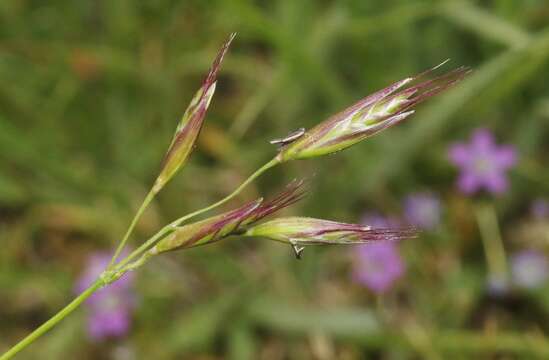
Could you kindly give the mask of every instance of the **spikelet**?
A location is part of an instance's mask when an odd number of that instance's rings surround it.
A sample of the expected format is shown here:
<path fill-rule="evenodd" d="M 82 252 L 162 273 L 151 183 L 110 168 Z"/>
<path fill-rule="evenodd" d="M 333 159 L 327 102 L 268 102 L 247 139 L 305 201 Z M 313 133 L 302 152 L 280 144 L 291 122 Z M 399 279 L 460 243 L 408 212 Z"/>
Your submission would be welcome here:
<path fill-rule="evenodd" d="M 429 74 L 447 62 L 441 64 L 418 75 L 401 80 L 365 98 L 307 131 L 298 131 L 299 136 L 292 134 L 291 138 L 273 140 L 277 144 L 281 144 L 277 159 L 281 162 L 297 159 L 302 159 L 320 156 L 343 150 L 385 129 L 400 123 L 414 113 L 413 107 L 425 100 L 443 91 L 461 80 L 469 71 L 466 67 L 461 67 L 441 76 L 410 86 L 415 81 Z"/>
<path fill-rule="evenodd" d="M 163 187 L 187 161 L 194 147 L 203 125 L 204 119 L 208 108 L 215 91 L 217 74 L 221 65 L 223 59 L 231 43 L 235 36 L 234 32 L 224 44 L 218 53 L 201 87 L 194 96 L 185 112 L 176 129 L 174 136 L 162 163 L 160 172 L 153 186 L 153 192 L 158 193 Z"/>

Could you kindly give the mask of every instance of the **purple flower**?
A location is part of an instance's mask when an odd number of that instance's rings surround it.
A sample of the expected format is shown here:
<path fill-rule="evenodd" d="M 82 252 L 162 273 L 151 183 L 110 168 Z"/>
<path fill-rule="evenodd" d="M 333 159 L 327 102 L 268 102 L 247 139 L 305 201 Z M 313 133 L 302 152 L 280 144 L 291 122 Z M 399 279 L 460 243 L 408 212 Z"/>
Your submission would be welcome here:
<path fill-rule="evenodd" d="M 449 154 L 450 159 L 461 171 L 457 184 L 459 190 L 466 194 L 472 194 L 481 189 L 484 189 L 492 193 L 497 194 L 503 193 L 507 190 L 508 186 L 506 175 L 506 171 L 514 165 L 517 157 L 515 148 L 508 145 L 498 146 L 495 142 L 492 132 L 486 129 L 478 129 L 472 134 L 471 142 L 467 144 L 463 143 L 454 144 L 450 149 Z"/>
<path fill-rule="evenodd" d="M 404 201 L 404 211 L 406 219 L 410 224 L 426 230 L 431 230 L 437 227 L 440 221 L 440 200 L 434 193 L 427 192 L 408 195 Z"/>
<path fill-rule="evenodd" d="M 366 245 L 361 245 L 356 247 L 356 257 L 354 265 L 353 277 L 358 282 L 378 294 L 383 293 L 390 289 L 393 285 L 404 273 L 405 267 L 395 242 L 377 242 Z"/>
<path fill-rule="evenodd" d="M 132 273 L 126 273 L 121 279 L 97 291 L 88 299 L 86 303 L 88 310 L 87 328 L 89 337 L 95 341 L 99 341 L 109 337 L 116 337 L 125 335 L 129 330 L 131 323 L 131 314 L 135 305 L 134 297 L 132 290 L 134 277 Z M 83 291 L 94 282 L 109 263 L 111 256 L 107 253 L 96 253 L 89 257 L 85 271 L 81 276 L 77 284 L 76 289 L 79 293 Z"/>
<path fill-rule="evenodd" d="M 547 280 L 549 267 L 547 259 L 543 253 L 533 250 L 525 250 L 515 254 L 512 258 L 512 277 L 515 284 L 521 287 L 531 289 L 539 287 Z"/>
<path fill-rule="evenodd" d="M 405 268 L 404 262 L 400 256 L 396 243 L 392 242 L 378 242 L 370 244 L 362 245 L 355 247 L 356 253 L 353 272 L 353 276 L 355 280 L 378 294 L 389 290 L 395 282 L 403 275 Z M 361 219 L 361 224 L 369 226 L 373 229 L 387 229 L 402 228 L 402 224 L 398 219 L 391 217 L 385 217 L 375 212 L 366 212 Z"/>
<path fill-rule="evenodd" d="M 505 274 L 490 274 L 487 279 L 487 289 L 490 295 L 497 297 L 500 297 L 506 294 L 509 289 L 509 282 Z"/>
<path fill-rule="evenodd" d="M 401 222 L 397 218 L 391 217 L 386 217 L 376 212 L 366 212 L 362 217 L 360 222 L 362 225 L 369 226 L 373 229 L 394 228 L 402 227 Z"/>
<path fill-rule="evenodd" d="M 531 206 L 531 213 L 534 218 L 541 219 L 548 218 L 549 216 L 549 201 L 540 198 L 534 201 Z"/>

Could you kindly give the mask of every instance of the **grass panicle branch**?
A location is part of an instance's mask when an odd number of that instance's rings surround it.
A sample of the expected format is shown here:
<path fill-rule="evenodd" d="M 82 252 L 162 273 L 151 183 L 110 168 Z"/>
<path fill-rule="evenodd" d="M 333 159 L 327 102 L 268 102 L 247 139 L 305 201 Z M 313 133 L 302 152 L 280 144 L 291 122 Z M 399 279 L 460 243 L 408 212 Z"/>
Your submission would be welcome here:
<path fill-rule="evenodd" d="M 361 244 L 376 241 L 395 241 L 418 236 L 415 228 L 375 229 L 366 226 L 302 217 L 285 217 L 271 220 L 258 225 L 258 221 L 302 199 L 306 192 L 303 181 L 294 181 L 280 194 L 267 201 L 260 199 L 250 202 L 235 209 L 191 224 L 182 225 L 190 219 L 221 206 L 237 196 L 251 183 L 274 166 L 287 161 L 319 156 L 342 150 L 402 121 L 413 113 L 412 107 L 459 82 L 470 71 L 465 68 L 459 68 L 441 76 L 412 85 L 416 80 L 429 75 L 442 64 L 418 75 L 402 80 L 363 99 L 308 131 L 299 131 L 286 138 L 274 141 L 280 148 L 278 155 L 255 171 L 231 193 L 215 203 L 180 217 L 164 227 L 121 260 L 117 261 L 141 216 L 158 193 L 187 162 L 202 128 L 205 116 L 215 90 L 217 74 L 224 57 L 235 35 L 233 33 L 222 46 L 200 88 L 192 99 L 176 129 L 174 136 L 162 163 L 161 170 L 152 187 L 139 208 L 114 253 L 108 267 L 94 283 L 64 308 L 1 356 L 0 360 L 8 360 L 56 325 L 76 309 L 97 290 L 118 280 L 127 272 L 139 268 L 152 256 L 165 252 L 215 242 L 231 235 L 264 237 L 291 245 L 299 258 L 305 245 Z"/>

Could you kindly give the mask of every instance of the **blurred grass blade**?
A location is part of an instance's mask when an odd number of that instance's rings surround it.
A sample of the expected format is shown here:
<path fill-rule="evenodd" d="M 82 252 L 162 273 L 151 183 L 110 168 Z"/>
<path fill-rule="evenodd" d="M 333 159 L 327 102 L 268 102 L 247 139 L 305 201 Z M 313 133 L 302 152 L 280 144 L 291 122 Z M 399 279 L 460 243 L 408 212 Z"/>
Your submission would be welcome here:
<path fill-rule="evenodd" d="M 512 47 L 519 47 L 524 45 L 529 42 L 531 38 L 529 34 L 515 25 L 495 16 L 492 14 L 466 1 L 450 1 L 445 3 L 441 7 L 442 13 L 446 18 L 468 30 L 472 31 L 487 39 Z"/>
<path fill-rule="evenodd" d="M 367 310 L 355 308 L 337 308 L 331 307 L 330 311 L 305 305 L 300 305 L 286 302 L 280 299 L 276 299 L 268 297 L 258 298 L 249 305 L 249 314 L 251 319 L 256 323 L 267 327 L 270 329 L 290 334 L 299 334 L 307 333 L 311 331 L 322 331 L 338 337 L 342 337 L 347 339 L 367 337 L 379 333 L 381 327 L 373 314 Z"/>
<path fill-rule="evenodd" d="M 223 328 L 226 319 L 240 306 L 246 293 L 245 288 L 240 288 L 235 291 L 223 294 L 224 295 L 210 301 L 197 304 L 181 315 L 172 320 L 173 325 L 164 331 L 164 339 L 165 351 L 171 355 L 206 349 L 210 348 Z"/>
<path fill-rule="evenodd" d="M 387 349 L 387 347 L 417 349 L 417 343 L 403 332 L 410 329 L 410 325 L 403 322 L 397 327 L 383 328 L 372 312 L 357 307 L 337 307 L 331 306 L 329 310 L 318 306 L 290 303 L 286 300 L 270 297 L 259 297 L 252 301 L 248 308 L 251 322 L 272 331 L 296 337 L 309 335 L 315 331 L 320 331 L 343 342 L 360 344 L 373 348 Z M 549 354 L 549 344 L 542 335 L 532 332 L 530 334 L 522 332 L 506 332 L 498 331 L 492 334 L 486 334 L 473 331 L 439 330 L 435 329 L 428 334 L 433 347 L 449 354 L 475 354 L 494 351 L 508 352 L 523 356 L 530 355 L 534 358 L 546 358 Z"/>
<path fill-rule="evenodd" d="M 233 326 L 229 328 L 228 335 L 229 359 L 234 360 L 251 360 L 256 358 L 256 341 L 255 343 L 253 328 L 245 321 L 239 320 Z"/>
<path fill-rule="evenodd" d="M 438 8 L 427 2 L 423 3 L 409 1 L 402 5 L 396 5 L 391 7 L 391 9 L 381 14 L 372 15 L 368 17 L 350 18 L 347 24 L 342 30 L 345 34 L 359 37 L 361 39 L 373 34 L 389 31 L 400 30 L 404 27 L 408 26 L 412 23 L 436 15 Z"/>

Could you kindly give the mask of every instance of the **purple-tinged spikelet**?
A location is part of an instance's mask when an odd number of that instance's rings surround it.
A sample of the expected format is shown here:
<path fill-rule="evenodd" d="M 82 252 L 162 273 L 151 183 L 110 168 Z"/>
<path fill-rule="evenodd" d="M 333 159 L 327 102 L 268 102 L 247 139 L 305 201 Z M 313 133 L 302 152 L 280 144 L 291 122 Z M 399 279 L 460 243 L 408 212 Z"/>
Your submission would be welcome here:
<path fill-rule="evenodd" d="M 466 67 L 461 67 L 446 74 L 406 88 L 406 86 L 428 74 L 444 64 L 444 63 L 415 76 L 399 81 L 359 101 L 350 107 L 332 116 L 308 131 L 304 132 L 298 137 L 290 141 L 285 139 L 276 140 L 276 144 L 283 144 L 277 158 L 281 162 L 297 159 L 302 159 L 320 156 L 336 152 L 351 146 L 387 128 L 397 124 L 414 113 L 413 107 L 425 100 L 443 91 L 458 82 L 470 71 Z"/>
<path fill-rule="evenodd" d="M 216 78 L 223 59 L 236 34 L 232 34 L 219 51 L 201 87 L 194 96 L 185 112 L 176 129 L 173 139 L 163 160 L 160 173 L 155 182 L 152 190 L 157 194 L 162 188 L 186 162 L 195 145 L 196 141 L 201 131 L 206 113 L 216 88 Z"/>
<path fill-rule="evenodd" d="M 179 227 L 169 235 L 149 250 L 149 254 L 154 255 L 163 252 L 170 251 L 202 245 L 220 240 L 228 236 L 242 233 L 248 226 L 281 209 L 291 205 L 299 200 L 304 196 L 303 181 L 292 181 L 283 192 L 271 200 L 265 201 L 261 198 L 228 212 L 194 223 Z"/>
<path fill-rule="evenodd" d="M 249 228 L 243 235 L 248 236 L 258 236 L 290 244 L 295 246 L 320 245 L 334 245 L 361 244 L 379 241 L 395 241 L 414 237 L 418 234 L 416 228 L 373 229 L 368 226 L 358 225 L 305 217 L 286 217 L 272 220 Z"/>
<path fill-rule="evenodd" d="M 298 180 L 296 179 L 287 185 L 285 189 L 275 197 L 266 202 L 261 204 L 261 206 L 257 208 L 249 218 L 244 221 L 243 225 L 248 225 L 254 223 L 275 212 L 283 208 L 290 206 L 304 198 L 307 193 L 306 181 L 302 180 Z"/>

